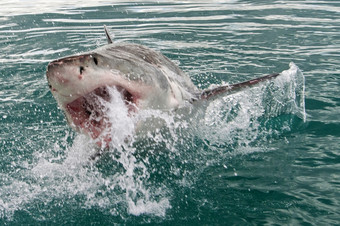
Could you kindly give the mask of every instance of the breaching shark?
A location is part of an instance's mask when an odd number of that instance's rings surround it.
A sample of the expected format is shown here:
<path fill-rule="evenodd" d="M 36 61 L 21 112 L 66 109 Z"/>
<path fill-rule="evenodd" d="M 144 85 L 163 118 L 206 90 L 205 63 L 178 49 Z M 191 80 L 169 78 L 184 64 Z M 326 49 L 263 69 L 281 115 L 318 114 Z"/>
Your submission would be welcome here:
<path fill-rule="evenodd" d="M 120 94 L 130 114 L 134 114 L 143 109 L 152 109 L 167 110 L 176 109 L 186 105 L 211 99 L 220 94 L 236 91 L 276 77 L 281 74 L 276 73 L 233 85 L 227 85 L 205 90 L 199 90 L 190 79 L 175 63 L 159 52 L 139 44 L 125 43 L 114 43 L 105 25 L 104 28 L 108 44 L 92 51 L 55 60 L 49 63 L 46 74 L 49 87 L 60 108 L 64 111 L 67 120 L 71 127 L 95 140 L 97 144 L 103 147 L 108 146 L 111 137 L 103 132 L 111 125 L 96 98 L 99 97 L 105 100 L 109 100 L 108 87 L 114 87 Z"/>

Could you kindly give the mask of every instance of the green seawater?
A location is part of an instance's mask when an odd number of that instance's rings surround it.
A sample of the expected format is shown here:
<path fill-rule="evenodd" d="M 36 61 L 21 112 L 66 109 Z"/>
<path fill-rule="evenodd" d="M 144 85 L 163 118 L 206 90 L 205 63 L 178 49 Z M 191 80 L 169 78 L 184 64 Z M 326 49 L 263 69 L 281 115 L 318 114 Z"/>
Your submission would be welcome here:
<path fill-rule="evenodd" d="M 47 2 L 38 0 L 26 1 L 15 0 L 0 2 L 0 225 L 129 225 L 152 224 L 177 225 L 340 225 L 340 120 L 340 2 L 328 0 L 320 1 L 256 1 L 252 0 L 208 1 L 84 1 L 76 0 Z M 151 111 L 147 113 L 164 122 L 158 129 L 147 134 L 131 136 L 129 143 L 117 138 L 112 148 L 95 161 L 88 159 L 96 150 L 91 141 L 71 129 L 49 90 L 45 76 L 47 64 L 54 59 L 91 50 L 106 44 L 103 24 L 109 27 L 116 42 L 132 42 L 142 44 L 161 52 L 179 65 L 200 89 L 215 85 L 237 83 L 274 72 L 280 72 L 284 75 L 274 81 L 230 95 L 222 96 L 213 101 L 178 112 Z M 134 123 L 123 117 L 118 117 L 123 123 L 116 136 L 127 133 Z"/>

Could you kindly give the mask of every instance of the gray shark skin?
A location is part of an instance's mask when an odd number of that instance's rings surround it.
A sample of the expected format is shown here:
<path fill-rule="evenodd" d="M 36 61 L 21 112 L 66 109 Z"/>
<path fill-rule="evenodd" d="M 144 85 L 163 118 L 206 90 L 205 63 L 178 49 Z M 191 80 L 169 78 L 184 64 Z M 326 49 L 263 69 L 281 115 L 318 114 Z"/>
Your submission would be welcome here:
<path fill-rule="evenodd" d="M 136 44 L 126 43 L 113 43 L 105 26 L 105 31 L 109 44 L 89 52 L 56 60 L 49 63 L 46 74 L 50 90 L 57 101 L 59 106 L 64 112 L 68 122 L 76 131 L 83 133 L 95 140 L 99 146 L 108 146 L 111 137 L 103 132 L 110 126 L 102 106 L 97 100 L 97 96 L 107 101 L 111 98 L 106 87 L 115 87 L 120 93 L 123 100 L 127 107 L 130 114 L 135 114 L 141 109 L 152 109 L 169 110 L 178 108 L 199 101 L 205 101 L 213 98 L 219 94 L 236 91 L 275 77 L 280 74 L 268 75 L 260 78 L 237 84 L 228 86 L 223 86 L 209 90 L 201 91 L 195 86 L 187 75 L 181 71 L 179 67 L 166 57 L 160 53 L 144 46 Z"/>

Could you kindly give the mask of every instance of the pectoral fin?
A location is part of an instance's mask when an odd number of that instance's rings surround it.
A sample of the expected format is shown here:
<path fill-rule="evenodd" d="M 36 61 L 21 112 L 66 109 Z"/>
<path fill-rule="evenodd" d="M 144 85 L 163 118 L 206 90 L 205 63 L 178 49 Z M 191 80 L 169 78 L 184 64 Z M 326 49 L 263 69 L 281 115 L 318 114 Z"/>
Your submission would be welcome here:
<path fill-rule="evenodd" d="M 232 93 L 243 89 L 249 87 L 251 87 L 259 83 L 273 79 L 280 75 L 279 73 L 274 73 L 262 77 L 243 82 L 235 84 L 230 85 L 222 86 L 216 88 L 204 90 L 199 96 L 198 99 L 205 100 L 207 100 L 212 99 L 220 94 L 228 93 Z"/>

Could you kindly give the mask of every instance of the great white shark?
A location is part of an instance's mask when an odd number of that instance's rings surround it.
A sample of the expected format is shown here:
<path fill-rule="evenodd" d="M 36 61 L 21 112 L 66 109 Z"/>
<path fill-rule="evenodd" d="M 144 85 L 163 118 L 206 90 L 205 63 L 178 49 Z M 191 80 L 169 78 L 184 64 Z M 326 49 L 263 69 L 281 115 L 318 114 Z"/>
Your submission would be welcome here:
<path fill-rule="evenodd" d="M 205 90 L 199 90 L 190 79 L 175 63 L 159 52 L 139 44 L 125 43 L 114 43 L 105 25 L 104 28 L 108 44 L 92 51 L 55 60 L 49 63 L 46 74 L 50 89 L 59 106 L 64 112 L 67 120 L 71 127 L 95 140 L 97 144 L 106 147 L 110 141 L 110 134 L 104 133 L 110 125 L 102 105 L 98 102 L 97 97 L 109 101 L 110 97 L 107 87 L 113 87 L 118 90 L 130 114 L 134 114 L 143 109 L 152 109 L 167 110 L 176 109 L 189 104 L 195 104 L 195 102 L 210 100 L 220 94 L 236 91 L 276 77 L 281 74 L 276 73 L 240 83 L 231 85 L 227 85 Z"/>

